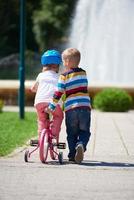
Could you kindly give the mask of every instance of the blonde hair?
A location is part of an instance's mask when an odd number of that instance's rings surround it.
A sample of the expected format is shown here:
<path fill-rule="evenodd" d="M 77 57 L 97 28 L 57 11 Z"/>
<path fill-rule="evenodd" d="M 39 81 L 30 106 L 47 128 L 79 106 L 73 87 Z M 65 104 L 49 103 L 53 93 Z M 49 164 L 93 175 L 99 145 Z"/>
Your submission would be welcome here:
<path fill-rule="evenodd" d="M 62 59 L 65 60 L 67 59 L 73 63 L 73 65 L 75 65 L 77 67 L 80 61 L 81 55 L 79 50 L 75 48 L 69 48 L 65 49 L 62 53 Z"/>

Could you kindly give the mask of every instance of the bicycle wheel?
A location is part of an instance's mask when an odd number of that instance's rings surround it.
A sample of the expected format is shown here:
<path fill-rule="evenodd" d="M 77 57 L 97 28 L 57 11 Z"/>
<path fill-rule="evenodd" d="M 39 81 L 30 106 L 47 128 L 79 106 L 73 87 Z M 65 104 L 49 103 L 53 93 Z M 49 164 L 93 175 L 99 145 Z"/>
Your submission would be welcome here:
<path fill-rule="evenodd" d="M 52 144 L 50 146 L 50 156 L 52 160 L 55 160 L 56 159 L 58 154 L 57 151 L 57 143 L 58 143 L 57 139 L 53 139 L 55 140 L 54 143 L 52 138 Z"/>
<path fill-rule="evenodd" d="M 26 150 L 24 156 L 24 161 L 27 162 L 28 162 L 29 156 L 29 150 Z"/>
<path fill-rule="evenodd" d="M 63 152 L 59 152 L 58 159 L 60 164 L 63 164 Z"/>
<path fill-rule="evenodd" d="M 48 153 L 49 144 L 48 139 L 48 132 L 46 129 L 44 133 L 44 131 L 42 131 L 40 139 L 39 148 L 39 153 L 40 159 L 42 163 L 45 163 L 47 159 Z"/>

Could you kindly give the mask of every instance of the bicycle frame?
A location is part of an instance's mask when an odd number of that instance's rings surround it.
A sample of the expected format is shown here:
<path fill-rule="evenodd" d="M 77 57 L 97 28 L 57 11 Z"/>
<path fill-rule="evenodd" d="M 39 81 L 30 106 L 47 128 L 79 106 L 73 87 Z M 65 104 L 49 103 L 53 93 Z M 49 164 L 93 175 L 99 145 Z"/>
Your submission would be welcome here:
<path fill-rule="evenodd" d="M 43 129 L 39 138 L 38 143 L 36 146 L 37 147 L 30 152 L 29 151 L 28 149 L 25 153 L 25 157 L 24 158 L 25 162 L 28 162 L 28 158 L 30 158 L 31 154 L 35 152 L 38 148 L 39 150 L 39 156 L 42 163 L 45 163 L 47 159 L 48 155 L 48 151 L 49 151 L 51 159 L 54 160 L 56 160 L 57 156 L 61 165 L 63 161 L 63 157 L 62 152 L 57 153 L 58 145 L 60 148 L 58 149 L 65 149 L 65 143 L 59 143 L 58 138 L 56 138 L 56 144 L 52 142 L 53 138 L 54 138 L 52 134 L 51 126 L 53 122 L 52 120 L 53 119 L 49 120 L 48 128 L 47 129 Z"/>
<path fill-rule="evenodd" d="M 58 141 L 56 141 L 56 144 L 53 144 L 52 139 L 53 139 L 52 132 L 50 127 L 49 125 L 49 129 L 44 129 L 41 134 L 40 140 L 40 144 L 39 153 L 41 162 L 45 163 L 47 159 L 48 155 L 48 151 L 50 152 L 50 156 L 54 161 L 58 155 L 57 150 L 57 145 Z"/>

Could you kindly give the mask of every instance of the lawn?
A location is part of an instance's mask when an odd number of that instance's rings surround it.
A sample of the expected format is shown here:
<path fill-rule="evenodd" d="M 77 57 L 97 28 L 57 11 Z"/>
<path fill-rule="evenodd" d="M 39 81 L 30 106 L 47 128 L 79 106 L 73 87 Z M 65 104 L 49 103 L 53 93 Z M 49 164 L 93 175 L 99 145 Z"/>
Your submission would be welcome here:
<path fill-rule="evenodd" d="M 4 156 L 9 154 L 10 153 L 15 149 L 18 147 L 22 146 L 32 137 L 37 135 L 37 130 L 36 132 L 37 127 L 36 118 L 36 113 L 32 112 L 26 112 L 25 115 L 25 119 L 21 120 L 19 118 L 19 114 L 15 112 L 2 112 L 4 113 L 0 113 L 0 156 Z"/>

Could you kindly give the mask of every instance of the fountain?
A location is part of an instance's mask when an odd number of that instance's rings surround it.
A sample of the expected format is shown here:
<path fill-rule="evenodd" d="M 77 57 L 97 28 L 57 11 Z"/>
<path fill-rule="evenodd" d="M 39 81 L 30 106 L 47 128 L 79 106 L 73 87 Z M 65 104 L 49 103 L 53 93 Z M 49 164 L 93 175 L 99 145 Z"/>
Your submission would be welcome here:
<path fill-rule="evenodd" d="M 78 0 L 74 16 L 72 23 L 69 42 L 67 47 L 74 47 L 79 49 L 82 55 L 80 66 L 87 71 L 87 75 L 90 83 L 94 83 L 101 84 L 101 83 L 108 84 L 115 84 L 130 85 L 134 87 L 134 0 Z"/>

